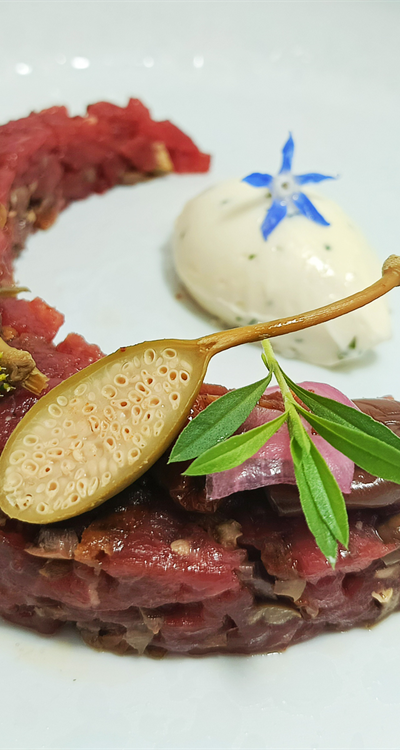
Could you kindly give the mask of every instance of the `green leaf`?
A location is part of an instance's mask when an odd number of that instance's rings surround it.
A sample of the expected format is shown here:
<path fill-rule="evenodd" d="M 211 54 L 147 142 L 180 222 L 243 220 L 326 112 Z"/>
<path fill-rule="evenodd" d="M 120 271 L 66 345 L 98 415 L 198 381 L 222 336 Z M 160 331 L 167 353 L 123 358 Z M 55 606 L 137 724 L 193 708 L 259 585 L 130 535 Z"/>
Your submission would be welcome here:
<path fill-rule="evenodd" d="M 292 413 L 289 422 L 289 434 L 296 442 L 302 452 L 302 464 L 317 507 L 322 518 L 335 538 L 341 542 L 344 546 L 348 546 L 349 530 L 347 512 L 342 492 L 339 487 L 325 460 L 316 447 L 303 425 L 298 415 Z"/>
<path fill-rule="evenodd" d="M 310 485 L 313 489 L 313 495 L 320 514 L 331 532 L 335 537 L 343 546 L 347 547 L 349 539 L 349 527 L 346 507 L 343 495 L 334 476 L 331 472 L 323 457 L 318 450 L 311 439 L 309 438 L 310 446 L 310 450 L 305 459 L 307 477 Z"/>
<path fill-rule="evenodd" d="M 196 457 L 232 435 L 243 423 L 249 415 L 263 394 L 272 379 L 272 372 L 267 377 L 250 385 L 229 392 L 214 401 L 195 417 L 184 429 L 179 436 L 173 448 L 169 459 L 169 463 L 188 460 Z"/>
<path fill-rule="evenodd" d="M 329 398 L 325 397 L 307 390 L 295 383 L 284 373 L 283 374 L 285 379 L 290 388 L 313 413 L 330 421 L 349 426 L 378 440 L 400 451 L 400 438 L 385 425 L 378 422 L 368 415 L 355 408 L 353 408 Z"/>
<path fill-rule="evenodd" d="M 337 556 L 338 546 L 335 536 L 330 530 L 323 518 L 319 509 L 315 495 L 315 491 L 311 482 L 309 461 L 310 456 L 293 436 L 290 445 L 291 453 L 294 465 L 295 475 L 302 507 L 308 527 L 313 535 L 320 550 L 334 568 Z"/>
<path fill-rule="evenodd" d="M 300 407 L 296 407 L 302 415 L 317 432 L 322 437 L 334 447 L 352 460 L 363 469 L 375 476 L 400 484 L 400 450 L 385 442 L 360 430 L 350 426 L 329 420 L 311 413 Z"/>
<path fill-rule="evenodd" d="M 188 468 L 183 474 L 193 476 L 197 476 L 216 473 L 237 467 L 249 458 L 253 456 L 277 431 L 286 421 L 288 416 L 287 412 L 283 412 L 280 416 L 269 422 L 239 435 L 234 436 L 223 442 L 216 445 L 198 457 Z"/>

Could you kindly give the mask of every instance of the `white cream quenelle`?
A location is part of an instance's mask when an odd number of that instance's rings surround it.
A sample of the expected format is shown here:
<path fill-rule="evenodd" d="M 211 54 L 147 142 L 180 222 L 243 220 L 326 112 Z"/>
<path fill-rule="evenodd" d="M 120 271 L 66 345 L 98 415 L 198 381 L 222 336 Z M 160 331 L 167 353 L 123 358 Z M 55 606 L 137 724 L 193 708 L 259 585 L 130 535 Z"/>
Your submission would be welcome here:
<path fill-rule="evenodd" d="M 269 189 L 257 189 L 238 178 L 217 184 L 187 203 L 176 223 L 174 235 L 174 256 L 177 272 L 187 289 L 201 306 L 230 326 L 243 325 L 297 314 L 301 311 L 323 305 L 359 291 L 379 277 L 381 264 L 360 230 L 335 202 L 309 189 L 305 194 L 329 225 L 322 225 L 300 213 L 289 212 L 264 239 L 261 228 L 274 197 Z M 357 357 L 389 337 L 391 332 L 388 306 L 383 298 L 346 316 L 303 331 L 274 339 L 274 349 L 284 356 L 302 359 L 312 363 L 331 366 Z M 284 190 L 283 173 L 279 176 Z"/>

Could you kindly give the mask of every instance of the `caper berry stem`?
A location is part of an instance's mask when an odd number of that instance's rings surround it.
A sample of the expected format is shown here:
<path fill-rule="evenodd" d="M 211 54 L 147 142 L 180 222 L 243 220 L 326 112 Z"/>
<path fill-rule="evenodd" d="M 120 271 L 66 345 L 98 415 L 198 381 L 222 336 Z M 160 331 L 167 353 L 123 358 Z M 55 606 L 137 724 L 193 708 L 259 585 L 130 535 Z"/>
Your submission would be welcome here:
<path fill-rule="evenodd" d="M 6 298 L 15 297 L 19 294 L 23 292 L 29 292 L 30 290 L 26 287 L 21 287 L 12 285 L 14 286 L 6 286 L 0 287 L 0 298 Z"/>
<path fill-rule="evenodd" d="M 295 316 L 291 316 L 266 323 L 261 323 L 220 332 L 198 339 L 197 343 L 202 350 L 209 353 L 210 357 L 219 352 L 246 343 L 258 341 L 298 331 L 329 321 L 360 308 L 379 298 L 395 287 L 400 285 L 400 256 L 390 255 L 383 265 L 381 279 L 357 293 L 327 305 Z"/>

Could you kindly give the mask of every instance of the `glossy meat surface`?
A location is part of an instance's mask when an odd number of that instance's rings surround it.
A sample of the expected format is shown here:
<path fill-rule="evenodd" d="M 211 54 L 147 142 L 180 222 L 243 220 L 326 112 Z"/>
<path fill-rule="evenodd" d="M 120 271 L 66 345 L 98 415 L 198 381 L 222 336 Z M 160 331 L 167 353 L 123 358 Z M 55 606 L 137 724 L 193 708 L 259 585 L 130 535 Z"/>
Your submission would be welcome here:
<path fill-rule="evenodd" d="M 63 524 L 40 527 L 14 522 L 3 517 L 0 521 L 0 612 L 6 620 L 50 634 L 67 622 L 76 625 L 85 641 L 93 647 L 126 653 L 255 653 L 278 650 L 327 630 L 374 623 L 400 606 L 400 537 L 383 541 L 376 530 L 388 520 L 388 509 L 350 511 L 350 550 L 342 549 L 334 572 L 318 549 L 302 518 L 281 518 L 273 511 L 263 490 L 240 493 L 225 500 L 217 510 L 181 507 L 182 478 L 160 484 L 165 465 L 165 457 L 137 483 L 97 510 Z M 225 389 L 204 386 L 192 410 L 196 414 Z"/>
<path fill-rule="evenodd" d="M 0 319 L 2 323 L 1 334 L 8 344 L 31 353 L 38 367 L 49 379 L 47 391 L 63 380 L 103 356 L 98 346 L 88 344 L 79 334 L 69 334 L 66 339 L 57 345 L 53 345 L 53 339 L 64 320 L 63 316 L 38 298 L 31 301 L 0 298 Z M 0 399 L 0 451 L 13 430 L 29 408 L 37 401 L 37 397 L 23 388 L 18 388 L 8 394 L 7 398 Z"/>
<path fill-rule="evenodd" d="M 73 201 L 82 199 L 93 193 L 102 193 L 118 184 L 132 185 L 168 172 L 201 172 L 209 170 L 210 157 L 200 151 L 190 138 L 169 121 L 157 122 L 152 120 L 148 109 L 138 99 L 131 99 L 125 108 L 104 102 L 89 106 L 84 117 L 70 117 L 65 107 L 55 107 L 0 126 L 0 333 L 10 346 L 29 351 L 33 356 L 37 366 L 49 379 L 48 389 L 101 357 L 102 353 L 97 346 L 88 344 L 77 334 L 71 334 L 55 347 L 52 342 L 64 319 L 63 315 L 38 298 L 31 301 L 2 298 L 1 287 L 13 285 L 13 260 L 22 248 L 28 235 L 39 229 L 48 229 L 61 211 Z M 0 451 L 23 414 L 37 401 L 33 395 L 22 389 L 12 392 L 6 400 L 0 400 Z"/>
<path fill-rule="evenodd" d="M 389 509 L 354 511 L 350 514 L 351 531 L 349 551 L 341 550 L 335 573 L 327 564 L 301 518 L 279 517 L 270 505 L 264 490 L 241 493 L 212 505 L 205 498 L 204 479 L 194 480 L 180 476 L 180 466 L 167 466 L 164 456 L 143 479 L 93 513 L 75 518 L 66 525 L 36 527 L 0 518 L 0 612 L 6 620 L 50 634 L 66 623 L 75 624 L 89 645 L 122 653 L 256 653 L 281 649 L 329 629 L 341 629 L 375 622 L 398 607 L 400 595 L 400 558 L 383 562 L 400 547 L 397 520 L 383 542 L 376 529 L 390 524 Z M 40 301 L 2 300 L 3 331 L 14 345 L 30 349 L 41 369 L 50 376 L 49 388 L 102 354 L 75 334 L 56 347 L 51 342 L 63 317 Z M 1 438 L 4 442 L 9 432 L 36 399 L 21 388 L 0 400 Z M 219 386 L 204 386 L 192 409 L 192 417 L 227 390 Z M 395 424 L 398 405 L 388 399 L 374 405 L 382 420 Z M 268 399 L 262 398 L 262 406 L 269 409 Z"/>
<path fill-rule="evenodd" d="M 326 563 L 302 520 L 278 519 L 258 493 L 248 493 L 214 516 L 188 513 L 175 507 L 165 493 L 159 492 L 149 479 L 143 479 L 98 513 L 76 519 L 68 527 L 59 525 L 42 530 L 3 519 L 0 529 L 0 611 L 6 619 L 50 634 L 66 622 L 75 623 L 86 641 L 94 646 L 123 652 L 190 653 L 255 653 L 280 649 L 328 629 L 342 629 L 379 620 L 398 606 L 400 594 L 399 563 L 387 565 L 381 560 L 396 549 L 395 544 L 384 544 L 376 532 L 376 516 L 362 512 L 351 515 L 351 539 L 349 552 L 342 550 L 335 573 Z"/>
<path fill-rule="evenodd" d="M 118 184 L 130 185 L 170 171 L 181 172 L 205 172 L 209 169 L 210 157 L 200 151 L 190 138 L 169 121 L 157 122 L 152 120 L 148 109 L 138 99 L 131 99 L 125 108 L 103 102 L 89 106 L 84 117 L 70 117 L 65 107 L 54 107 L 0 127 L 0 284 L 12 283 L 12 260 L 22 248 L 28 235 L 38 229 L 47 229 L 56 219 L 60 211 L 73 201 L 82 199 L 93 193 L 102 193 Z"/>
<path fill-rule="evenodd" d="M 396 491 L 356 472 L 348 506 L 371 496 L 387 507 L 350 510 L 350 550 L 341 549 L 334 572 L 318 549 L 301 516 L 286 517 L 290 503 L 296 514 L 296 492 L 289 501 L 284 487 L 280 504 L 263 490 L 248 491 L 217 501 L 207 501 L 203 481 L 181 477 L 179 466 L 167 466 L 165 456 L 142 479 L 97 510 L 63 524 L 39 527 L 13 521 L 0 514 L 0 614 L 8 621 L 49 635 L 67 623 L 77 627 L 85 641 L 94 647 L 124 653 L 153 654 L 256 653 L 279 650 L 328 630 L 371 624 L 400 607 L 400 517 L 395 514 Z M 133 99 L 125 109 L 102 103 L 89 108 L 86 118 L 69 118 L 64 108 L 55 108 L 0 128 L 0 284 L 12 282 L 12 259 L 32 230 L 48 227 L 67 203 L 124 182 L 131 184 L 160 171 L 159 142 L 163 144 L 176 171 L 206 171 L 210 159 L 170 123 L 154 123 L 141 103 Z M 49 388 L 102 356 L 101 351 L 73 333 L 55 347 L 53 339 L 64 317 L 37 298 L 31 302 L 0 298 L 1 334 L 11 345 L 31 352 L 39 368 L 49 377 Z M 0 447 L 37 398 L 20 387 L 0 400 Z M 368 402 L 365 409 L 398 431 L 400 405 L 386 400 Z M 204 386 L 192 410 L 192 417 L 227 389 L 218 386 Z M 262 398 L 258 407 L 282 409 L 279 394 Z"/>

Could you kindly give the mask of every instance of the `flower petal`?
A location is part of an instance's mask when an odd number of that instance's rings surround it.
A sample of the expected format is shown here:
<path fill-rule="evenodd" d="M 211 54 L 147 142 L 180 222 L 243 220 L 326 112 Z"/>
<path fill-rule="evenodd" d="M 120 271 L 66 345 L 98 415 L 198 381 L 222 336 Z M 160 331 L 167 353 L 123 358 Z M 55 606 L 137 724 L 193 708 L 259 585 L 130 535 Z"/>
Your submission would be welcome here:
<path fill-rule="evenodd" d="M 291 171 L 293 155 L 294 151 L 294 142 L 291 133 L 289 133 L 289 137 L 282 150 L 282 165 L 279 173 L 285 172 L 289 172 Z"/>
<path fill-rule="evenodd" d="M 266 187 L 270 186 L 273 180 L 273 176 L 268 174 L 259 173 L 255 172 L 245 177 L 242 181 L 247 183 L 255 187 Z"/>
<path fill-rule="evenodd" d="M 280 201 L 274 201 L 269 209 L 265 218 L 261 226 L 261 230 L 265 241 L 271 233 L 280 222 L 286 215 L 287 211 L 287 204 Z"/>
<path fill-rule="evenodd" d="M 306 173 L 306 174 L 294 176 L 294 179 L 297 184 L 301 185 L 309 183 L 318 183 L 324 180 L 331 179 L 337 179 L 333 176 L 324 175 L 317 173 Z"/>
<path fill-rule="evenodd" d="M 307 196 L 304 193 L 300 192 L 293 195 L 292 200 L 300 212 L 307 218 L 313 220 L 313 221 L 322 225 L 329 226 L 329 222 L 325 220 L 323 216 L 319 213 L 313 204 Z"/>

